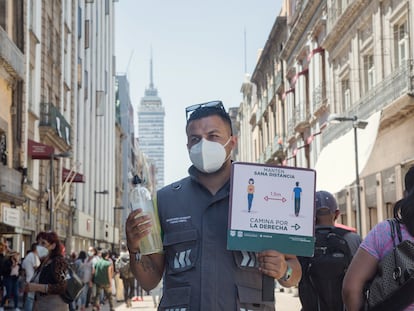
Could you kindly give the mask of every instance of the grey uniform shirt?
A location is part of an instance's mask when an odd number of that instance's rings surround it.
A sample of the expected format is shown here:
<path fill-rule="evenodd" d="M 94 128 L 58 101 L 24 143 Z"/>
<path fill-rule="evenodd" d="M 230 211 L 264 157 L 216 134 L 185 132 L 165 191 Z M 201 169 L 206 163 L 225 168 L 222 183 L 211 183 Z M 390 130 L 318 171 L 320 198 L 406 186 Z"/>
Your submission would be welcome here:
<path fill-rule="evenodd" d="M 256 255 L 250 252 L 230 251 L 226 249 L 230 185 L 228 181 L 214 196 L 198 182 L 195 176 L 195 167 L 189 169 L 190 176 L 158 191 L 157 198 L 158 211 L 163 234 L 163 241 L 165 253 L 166 267 L 164 278 L 164 291 L 159 310 L 213 310 L 217 311 L 248 310 L 274 310 L 274 302 L 262 302 L 262 276 L 257 268 Z"/>

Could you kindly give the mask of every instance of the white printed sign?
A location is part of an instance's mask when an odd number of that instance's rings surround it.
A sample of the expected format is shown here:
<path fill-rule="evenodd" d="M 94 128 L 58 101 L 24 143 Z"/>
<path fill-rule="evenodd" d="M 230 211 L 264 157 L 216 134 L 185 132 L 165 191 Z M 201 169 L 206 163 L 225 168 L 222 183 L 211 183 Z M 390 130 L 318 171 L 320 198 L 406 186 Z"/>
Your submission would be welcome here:
<path fill-rule="evenodd" d="M 258 251 L 273 249 L 286 253 L 304 256 L 312 256 L 314 247 L 314 211 L 316 171 L 309 169 L 264 165 L 251 163 L 233 162 L 232 168 L 228 237 L 228 249 L 235 250 Z"/>

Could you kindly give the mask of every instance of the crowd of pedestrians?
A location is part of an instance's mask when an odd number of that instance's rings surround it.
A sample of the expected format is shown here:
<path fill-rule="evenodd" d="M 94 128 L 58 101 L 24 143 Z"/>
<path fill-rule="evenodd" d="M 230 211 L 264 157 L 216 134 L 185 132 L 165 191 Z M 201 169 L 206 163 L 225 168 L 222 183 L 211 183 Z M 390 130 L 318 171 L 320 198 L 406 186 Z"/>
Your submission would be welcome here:
<path fill-rule="evenodd" d="M 120 257 L 106 249 L 101 249 L 90 246 L 87 251 L 82 250 L 78 253 L 72 252 L 69 256 L 65 256 L 64 249 L 55 232 L 40 232 L 35 242 L 31 246 L 30 250 L 23 256 L 17 251 L 10 249 L 6 241 L 0 241 L 0 311 L 9 310 L 22 311 L 78 310 L 82 311 L 91 310 L 100 310 L 103 304 L 109 304 L 110 310 L 114 310 L 114 299 L 118 302 L 124 301 L 127 308 L 133 307 L 131 301 L 143 301 L 143 291 L 131 273 L 125 275 L 125 270 L 118 264 L 121 259 L 127 262 L 129 271 L 129 253 L 125 246 L 121 246 Z M 69 264 L 84 283 L 79 299 L 69 304 L 65 303 L 59 296 L 65 288 L 64 281 L 65 272 Z M 158 305 L 160 293 L 157 289 L 154 299 L 154 306 Z"/>

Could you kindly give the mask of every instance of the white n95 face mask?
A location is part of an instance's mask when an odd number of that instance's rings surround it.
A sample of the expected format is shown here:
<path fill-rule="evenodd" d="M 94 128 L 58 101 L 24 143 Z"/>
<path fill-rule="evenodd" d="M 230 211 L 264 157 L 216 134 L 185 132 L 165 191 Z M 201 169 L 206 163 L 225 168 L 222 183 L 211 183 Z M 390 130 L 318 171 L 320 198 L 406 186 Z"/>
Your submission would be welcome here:
<path fill-rule="evenodd" d="M 49 250 L 45 247 L 41 245 L 37 245 L 36 248 L 39 258 L 41 258 L 41 259 L 45 257 L 49 254 Z"/>
<path fill-rule="evenodd" d="M 217 142 L 213 142 L 202 138 L 202 140 L 193 146 L 191 148 L 189 152 L 190 159 L 194 166 L 200 171 L 206 173 L 213 173 L 219 170 L 227 159 L 226 155 L 226 151 L 224 147 L 228 144 L 231 138 L 223 145 Z"/>

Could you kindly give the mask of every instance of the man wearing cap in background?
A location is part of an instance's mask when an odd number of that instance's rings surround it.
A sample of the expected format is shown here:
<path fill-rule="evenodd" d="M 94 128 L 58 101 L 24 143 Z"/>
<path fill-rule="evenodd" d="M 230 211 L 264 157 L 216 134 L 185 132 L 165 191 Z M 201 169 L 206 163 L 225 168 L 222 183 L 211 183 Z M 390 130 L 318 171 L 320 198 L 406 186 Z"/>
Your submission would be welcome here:
<path fill-rule="evenodd" d="M 361 241 L 361 237 L 355 233 L 342 227 L 340 228 L 335 225 L 336 220 L 340 214 L 336 200 L 332 194 L 326 191 L 318 191 L 315 195 L 315 240 L 315 250 L 313 258 L 305 257 L 298 257 L 302 267 L 302 278 L 299 284 L 299 295 L 302 305 L 302 311 L 314 310 L 327 311 L 344 310 L 341 294 L 343 278 L 351 260 L 358 248 Z"/>
<path fill-rule="evenodd" d="M 316 225 L 315 229 L 321 227 L 332 226 L 338 227 L 335 220 L 340 216 L 340 211 L 338 208 L 336 200 L 332 194 L 326 191 L 318 191 L 315 196 L 316 210 Z M 354 255 L 359 246 L 361 242 L 361 237 L 357 234 L 353 232 L 350 227 L 349 232 L 345 233 L 343 237 L 347 242 L 350 249 L 352 255 Z M 346 228 L 341 226 L 341 228 Z"/>

